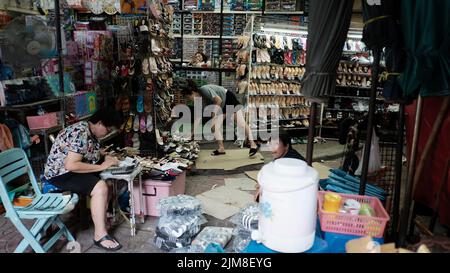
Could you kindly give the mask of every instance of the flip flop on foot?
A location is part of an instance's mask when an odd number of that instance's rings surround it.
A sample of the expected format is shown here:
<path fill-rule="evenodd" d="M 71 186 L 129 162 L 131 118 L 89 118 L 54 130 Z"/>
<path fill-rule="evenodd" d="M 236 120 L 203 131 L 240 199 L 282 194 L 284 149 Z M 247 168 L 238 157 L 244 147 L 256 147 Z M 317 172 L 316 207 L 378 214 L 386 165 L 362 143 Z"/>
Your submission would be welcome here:
<path fill-rule="evenodd" d="M 227 153 L 224 152 L 220 152 L 217 150 L 214 151 L 210 154 L 213 156 L 225 155 Z"/>
<path fill-rule="evenodd" d="M 258 148 L 250 148 L 249 155 L 251 157 L 255 155 L 256 155 L 257 151 L 258 153 Z"/>
<path fill-rule="evenodd" d="M 122 248 L 122 245 L 116 241 L 113 237 L 108 234 L 106 234 L 106 235 L 97 241 L 94 240 L 94 244 L 98 247 L 108 251 L 116 251 Z M 101 243 L 105 241 L 111 241 L 117 243 L 117 246 L 113 247 L 108 247 Z"/>

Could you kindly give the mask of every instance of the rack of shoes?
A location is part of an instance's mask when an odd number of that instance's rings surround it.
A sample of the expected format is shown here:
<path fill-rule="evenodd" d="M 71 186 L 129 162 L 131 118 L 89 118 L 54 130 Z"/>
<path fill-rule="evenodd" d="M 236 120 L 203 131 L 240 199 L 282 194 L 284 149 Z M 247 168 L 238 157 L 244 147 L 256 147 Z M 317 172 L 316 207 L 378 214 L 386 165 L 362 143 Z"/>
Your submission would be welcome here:
<path fill-rule="evenodd" d="M 170 30 L 174 25 L 174 13 L 172 5 L 165 5 L 158 1 L 152 1 L 149 5 L 148 13 L 144 16 L 131 16 L 132 20 L 126 20 L 131 31 L 119 39 L 118 40 L 121 53 L 115 65 L 113 72 L 118 93 L 116 100 L 116 110 L 122 112 L 125 118 L 125 122 L 122 127 L 125 146 L 137 149 L 149 149 L 149 145 L 154 146 L 153 150 L 157 152 L 157 147 L 152 140 L 155 136 L 155 129 L 166 127 L 171 121 L 171 104 L 173 100 L 172 87 L 173 82 L 172 75 L 173 66 L 169 58 L 173 55 L 172 48 L 173 39 L 169 36 Z"/>
<path fill-rule="evenodd" d="M 263 28 L 265 18 L 258 17 L 252 17 L 252 20 L 249 24 L 251 29 L 251 36 L 248 36 L 250 47 L 251 55 L 247 93 L 247 107 L 251 118 L 249 122 L 253 130 L 258 130 L 260 126 L 273 128 L 278 127 L 294 130 L 308 128 L 309 124 L 308 118 L 311 104 L 303 95 L 301 91 L 301 83 L 306 71 L 305 67 L 306 57 L 306 34 L 304 35 L 294 31 L 290 33 L 280 25 L 279 28 L 272 27 L 270 32 Z M 276 29 L 280 30 L 278 33 Z"/>

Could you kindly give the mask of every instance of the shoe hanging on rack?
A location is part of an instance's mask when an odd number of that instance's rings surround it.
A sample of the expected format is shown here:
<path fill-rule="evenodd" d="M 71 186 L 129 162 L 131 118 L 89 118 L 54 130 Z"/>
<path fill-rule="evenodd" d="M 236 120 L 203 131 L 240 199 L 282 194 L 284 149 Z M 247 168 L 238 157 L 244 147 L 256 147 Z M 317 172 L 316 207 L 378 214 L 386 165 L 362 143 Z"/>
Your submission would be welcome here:
<path fill-rule="evenodd" d="M 138 132 L 139 130 L 139 115 L 136 114 L 134 118 L 133 126 L 133 130 L 134 132 Z"/>

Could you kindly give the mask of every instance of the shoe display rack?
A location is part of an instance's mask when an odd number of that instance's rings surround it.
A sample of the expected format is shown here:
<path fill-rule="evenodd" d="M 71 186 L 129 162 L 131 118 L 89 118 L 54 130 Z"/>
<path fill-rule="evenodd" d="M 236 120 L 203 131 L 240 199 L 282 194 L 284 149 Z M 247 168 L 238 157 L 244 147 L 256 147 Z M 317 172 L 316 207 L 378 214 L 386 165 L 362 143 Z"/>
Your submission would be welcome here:
<path fill-rule="evenodd" d="M 229 90 L 236 91 L 238 87 L 236 82 L 233 78 L 238 61 L 236 57 L 237 49 L 237 38 L 242 35 L 246 26 L 252 15 L 258 14 L 259 15 L 269 14 L 273 16 L 297 17 L 303 15 L 306 5 L 304 0 L 284 1 L 279 9 L 266 8 L 263 1 L 259 0 L 253 1 L 241 1 L 237 0 L 227 1 L 215 0 L 217 1 L 185 0 L 183 1 L 171 0 L 167 4 L 174 6 L 175 10 L 172 32 L 177 44 L 177 49 L 172 58 L 175 64 L 175 71 L 205 71 L 217 80 L 209 83 L 223 86 Z M 186 65 L 191 59 L 194 54 L 200 50 L 209 58 L 210 64 L 208 67 L 194 67 Z M 182 72 L 179 76 L 186 76 Z M 299 20 L 305 20 L 303 17 Z"/>
<path fill-rule="evenodd" d="M 246 99 L 246 103 L 249 115 L 248 120 L 250 126 L 253 130 L 268 129 L 279 127 L 288 130 L 296 130 L 307 129 L 309 125 L 310 102 L 301 94 L 301 81 L 305 72 L 306 52 L 306 32 L 291 31 L 282 24 L 278 23 L 268 28 L 268 24 L 273 21 L 263 17 L 255 16 L 249 24 L 251 34 L 248 38 L 250 47 L 250 57 L 247 65 L 241 63 L 239 71 L 248 70 Z"/>
<path fill-rule="evenodd" d="M 343 49 L 343 54 L 337 70 L 336 87 L 335 94 L 329 98 L 327 103 L 322 105 L 319 135 L 328 138 L 339 138 L 339 124 L 344 120 L 348 118 L 355 119 L 361 119 L 365 117 L 369 109 L 369 104 L 372 76 L 371 65 L 372 67 L 373 58 L 370 51 L 366 49 L 365 45 L 361 40 L 353 38 L 348 38 Z M 382 96 L 382 88 L 380 88 L 377 97 L 377 113 L 387 116 L 398 112 L 398 105 L 386 102 Z M 393 135 L 386 131 L 386 135 Z M 389 128 L 388 125 L 383 127 Z"/>
<path fill-rule="evenodd" d="M 123 135 L 125 146 L 157 153 L 158 149 L 157 132 L 166 130 L 171 121 L 171 106 L 173 99 L 172 87 L 173 81 L 172 76 L 173 66 L 169 58 L 173 54 L 172 45 L 173 39 L 170 34 L 173 20 L 173 8 L 164 4 L 158 0 L 146 1 L 145 8 L 140 6 L 139 11 L 129 11 L 124 14 L 108 13 L 104 4 L 102 12 L 89 6 L 87 11 L 78 11 L 82 15 L 76 17 L 86 17 L 90 21 L 99 14 L 106 14 L 111 16 L 104 16 L 104 22 L 108 22 L 107 27 L 113 34 L 115 43 L 113 53 L 115 57 L 111 68 L 111 79 L 114 92 L 116 110 L 122 112 L 126 121 L 123 126 L 124 131 Z"/>
<path fill-rule="evenodd" d="M 343 55 L 337 70 L 336 89 L 335 95 L 330 97 L 327 104 L 322 105 L 322 114 L 321 119 L 320 134 L 329 137 L 336 137 L 340 121 L 349 118 L 360 119 L 368 109 L 369 94 L 371 87 L 371 69 L 370 52 L 366 50 L 365 45 L 359 40 L 348 39 L 345 44 L 343 51 Z"/>

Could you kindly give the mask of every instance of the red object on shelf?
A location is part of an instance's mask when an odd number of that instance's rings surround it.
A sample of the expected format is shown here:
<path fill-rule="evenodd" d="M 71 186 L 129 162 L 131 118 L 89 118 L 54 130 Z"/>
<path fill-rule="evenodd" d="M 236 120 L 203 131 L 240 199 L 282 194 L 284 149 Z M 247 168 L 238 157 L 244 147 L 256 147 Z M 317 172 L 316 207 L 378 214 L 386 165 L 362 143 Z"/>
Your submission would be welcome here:
<path fill-rule="evenodd" d="M 25 118 L 27 118 L 27 122 L 30 129 L 30 130 L 45 129 L 55 127 L 59 125 L 59 112 L 53 112 L 40 116 L 29 116 Z"/>
<path fill-rule="evenodd" d="M 360 236 L 369 236 L 377 238 L 383 237 L 384 232 L 386 225 L 390 218 L 379 199 L 375 197 L 355 195 L 335 193 L 342 197 L 341 203 L 345 202 L 348 199 L 353 199 L 357 201 L 361 204 L 369 204 L 374 210 L 376 216 L 373 217 L 369 216 L 327 212 L 322 209 L 324 197 L 327 192 L 323 191 L 318 191 L 318 212 L 320 220 L 321 230 L 325 232 L 328 232 L 344 234 Z"/>

